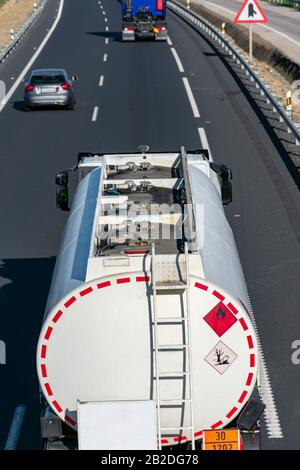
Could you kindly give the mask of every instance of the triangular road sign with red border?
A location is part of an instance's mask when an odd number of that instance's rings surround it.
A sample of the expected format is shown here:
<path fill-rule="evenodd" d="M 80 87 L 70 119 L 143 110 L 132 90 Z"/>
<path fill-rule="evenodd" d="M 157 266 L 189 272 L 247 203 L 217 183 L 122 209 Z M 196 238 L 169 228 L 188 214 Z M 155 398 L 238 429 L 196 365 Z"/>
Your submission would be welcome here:
<path fill-rule="evenodd" d="M 262 9 L 259 5 L 257 0 L 245 0 L 242 6 L 236 16 L 234 20 L 235 23 L 266 23 L 268 20 L 265 14 Z"/>

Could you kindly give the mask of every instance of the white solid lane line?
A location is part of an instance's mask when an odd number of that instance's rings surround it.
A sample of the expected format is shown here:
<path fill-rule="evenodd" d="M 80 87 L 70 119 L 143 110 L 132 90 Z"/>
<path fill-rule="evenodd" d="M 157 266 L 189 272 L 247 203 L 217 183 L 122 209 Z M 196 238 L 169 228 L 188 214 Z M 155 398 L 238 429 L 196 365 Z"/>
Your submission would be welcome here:
<path fill-rule="evenodd" d="M 186 77 L 183 77 L 182 79 L 188 96 L 192 109 L 194 117 L 196 118 L 200 118 L 200 115 L 199 110 L 197 105 L 192 91 L 188 80 Z"/>
<path fill-rule="evenodd" d="M 95 106 L 93 112 L 92 118 L 92 122 L 95 122 L 96 121 L 98 116 L 99 108 L 98 106 Z"/>
<path fill-rule="evenodd" d="M 179 72 L 184 72 L 184 69 L 181 61 L 176 50 L 172 47 L 171 46 L 171 51 L 173 55 L 179 70 Z"/>
<path fill-rule="evenodd" d="M 102 87 L 104 82 L 104 77 L 102 74 L 99 81 L 99 86 Z"/>
<path fill-rule="evenodd" d="M 213 159 L 210 147 L 208 141 L 205 129 L 203 128 L 198 128 L 198 132 L 200 137 L 202 148 L 203 149 L 207 149 L 209 152 L 209 161 L 212 161 L 213 163 Z"/>
<path fill-rule="evenodd" d="M 107 62 L 107 57 L 109 56 L 105 53 L 103 57 L 103 62 Z"/>
<path fill-rule="evenodd" d="M 9 100 L 19 85 L 26 74 L 42 51 L 56 28 L 61 18 L 64 5 L 64 0 L 60 0 L 60 3 L 58 11 L 57 16 L 52 26 L 40 45 L 34 54 L 20 74 L 13 85 L 5 96 L 0 103 L 0 112 L 2 111 Z"/>
<path fill-rule="evenodd" d="M 172 46 L 172 42 L 169 36 L 167 36 L 167 42 L 169 46 Z"/>

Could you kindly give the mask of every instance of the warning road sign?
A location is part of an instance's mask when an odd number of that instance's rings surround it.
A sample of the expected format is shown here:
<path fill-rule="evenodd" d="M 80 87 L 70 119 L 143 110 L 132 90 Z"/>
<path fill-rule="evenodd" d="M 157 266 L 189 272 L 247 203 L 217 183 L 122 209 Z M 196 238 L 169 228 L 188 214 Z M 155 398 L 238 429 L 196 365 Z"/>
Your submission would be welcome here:
<path fill-rule="evenodd" d="M 242 6 L 236 16 L 234 20 L 235 23 L 265 23 L 268 21 L 266 16 L 259 4 L 257 0 L 245 0 L 244 4 Z"/>

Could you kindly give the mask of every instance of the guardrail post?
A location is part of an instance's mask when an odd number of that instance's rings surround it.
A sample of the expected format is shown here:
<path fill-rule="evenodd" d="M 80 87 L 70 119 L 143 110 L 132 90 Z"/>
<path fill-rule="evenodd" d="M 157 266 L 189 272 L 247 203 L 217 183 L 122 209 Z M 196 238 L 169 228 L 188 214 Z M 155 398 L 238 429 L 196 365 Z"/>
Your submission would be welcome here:
<path fill-rule="evenodd" d="M 286 97 L 286 106 L 287 114 L 288 114 L 290 118 L 292 114 L 292 92 L 290 91 L 288 91 Z"/>

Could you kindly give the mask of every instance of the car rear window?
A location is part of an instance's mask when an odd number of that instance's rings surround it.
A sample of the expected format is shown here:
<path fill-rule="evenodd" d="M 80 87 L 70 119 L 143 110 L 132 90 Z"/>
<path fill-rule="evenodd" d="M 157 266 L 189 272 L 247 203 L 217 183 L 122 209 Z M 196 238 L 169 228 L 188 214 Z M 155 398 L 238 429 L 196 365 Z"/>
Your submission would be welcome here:
<path fill-rule="evenodd" d="M 67 79 L 63 76 L 65 75 L 35 75 L 31 77 L 31 84 L 37 85 L 50 84 L 60 84 L 65 82 L 66 80 Z"/>

